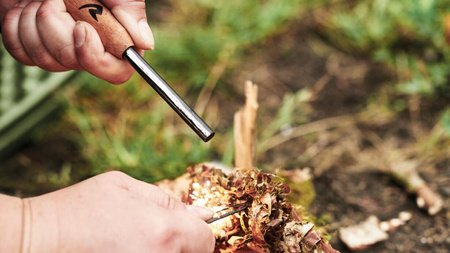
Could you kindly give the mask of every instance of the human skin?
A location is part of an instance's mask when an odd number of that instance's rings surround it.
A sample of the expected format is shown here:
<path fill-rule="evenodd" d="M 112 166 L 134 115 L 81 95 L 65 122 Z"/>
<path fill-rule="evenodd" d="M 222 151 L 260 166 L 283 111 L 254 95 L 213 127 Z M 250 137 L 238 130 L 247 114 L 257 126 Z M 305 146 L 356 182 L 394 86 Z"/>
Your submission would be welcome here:
<path fill-rule="evenodd" d="M 120 172 L 110 172 L 92 178 L 70 187 L 41 196 L 23 199 L 0 195 L 0 252 L 184 252 L 212 252 L 214 248 L 214 238 L 211 231 L 204 221 L 212 216 L 211 211 L 199 207 L 187 206 L 171 198 L 157 187 L 131 178 Z M 0 0 L 0 19 L 3 43 L 10 54 L 21 63 L 50 71 L 85 70 L 98 77 L 115 84 L 126 82 L 135 71 L 125 60 L 117 58 L 105 51 L 98 34 L 88 23 L 75 21 L 66 10 L 63 0 L 21 0 Z M 103 4 L 108 7 L 130 34 L 137 50 L 141 51 L 154 48 L 154 39 L 147 21 L 144 0 L 102 0 Z"/>
<path fill-rule="evenodd" d="M 25 65 L 36 66 L 49 71 L 56 72 L 72 70 L 84 70 L 113 84 L 121 84 L 128 80 L 135 71 L 124 59 L 118 59 L 106 51 L 96 30 L 86 22 L 76 22 L 66 10 L 63 0 L 42 0 L 38 1 L 28 0 L 0 0 L 0 22 L 2 30 L 2 37 L 5 47 L 14 58 Z M 154 38 L 147 21 L 144 0 L 102 0 L 101 2 L 110 9 L 119 22 L 125 27 L 131 36 L 138 52 L 154 48 Z"/>
<path fill-rule="evenodd" d="M 99 175 L 67 188 L 41 196 L 22 199 L 0 195 L 0 205 L 1 209 L 0 222 L 0 252 L 108 252 L 174 252 L 191 253 L 213 252 L 215 241 L 212 232 L 204 220 L 211 218 L 213 211 L 199 207 L 189 206 L 171 198 L 158 187 L 132 178 L 123 173 L 114 171 Z"/>

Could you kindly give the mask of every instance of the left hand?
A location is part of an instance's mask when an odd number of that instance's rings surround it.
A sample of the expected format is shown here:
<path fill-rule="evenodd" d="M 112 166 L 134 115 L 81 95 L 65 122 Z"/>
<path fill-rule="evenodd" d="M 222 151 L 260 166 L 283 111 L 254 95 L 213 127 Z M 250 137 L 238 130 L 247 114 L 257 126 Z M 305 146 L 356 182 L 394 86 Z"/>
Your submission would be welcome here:
<path fill-rule="evenodd" d="M 71 70 L 85 70 L 98 77 L 114 84 L 121 84 L 128 80 L 135 71 L 124 59 L 119 59 L 106 52 L 98 34 L 92 26 L 85 22 L 76 22 L 67 11 L 63 0 L 22 0 L 9 10 L 0 10 L 0 14 L 3 40 L 5 47 L 14 58 L 26 65 L 37 66 L 48 71 L 57 72 Z M 148 49 L 153 49 L 154 45 L 153 35 L 147 21 L 145 6 L 145 0 L 101 0 L 103 4 L 109 8 L 119 22 L 124 26 L 131 36 L 137 49 L 141 52 Z M 3 2 L 1 6 L 9 6 Z"/>

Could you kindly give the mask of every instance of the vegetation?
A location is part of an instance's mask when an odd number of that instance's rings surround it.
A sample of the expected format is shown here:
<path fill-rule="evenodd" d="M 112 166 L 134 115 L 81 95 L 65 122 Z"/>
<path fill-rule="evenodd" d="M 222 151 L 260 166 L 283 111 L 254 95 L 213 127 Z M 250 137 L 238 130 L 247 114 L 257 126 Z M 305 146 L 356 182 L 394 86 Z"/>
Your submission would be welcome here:
<path fill-rule="evenodd" d="M 232 165 L 232 123 L 219 125 L 221 110 L 211 96 L 213 92 L 228 100 L 239 93 L 228 85 L 227 78 L 238 72 L 253 48 L 263 46 L 266 41 L 285 33 L 287 37 L 292 26 L 305 26 L 305 32 L 316 34 L 327 47 L 340 50 L 369 62 L 382 64 L 384 71 L 391 73 L 391 78 L 382 84 L 369 96 L 361 114 L 373 115 L 375 109 L 391 120 L 404 113 L 410 113 L 412 118 L 423 103 L 431 103 L 434 99 L 445 102 L 450 97 L 449 74 L 450 49 L 450 4 L 443 0 L 424 0 L 412 5 L 409 0 L 391 1 L 386 0 L 362 1 L 254 0 L 242 1 L 212 0 L 196 0 L 182 1 L 169 0 L 158 2 L 148 2 L 149 14 L 156 40 L 156 50 L 146 54 L 146 58 L 151 64 L 195 109 L 212 127 L 220 127 L 220 134 L 210 143 L 204 144 L 191 132 L 171 109 L 136 75 L 127 83 L 121 86 L 113 86 L 83 73 L 79 74 L 64 91 L 66 113 L 56 129 L 50 126 L 35 135 L 38 142 L 54 134 L 76 144 L 76 151 L 83 162 L 74 166 L 69 172 L 67 164 L 45 176 L 52 179 L 44 180 L 58 186 L 70 184 L 87 175 L 99 173 L 109 169 L 120 169 L 135 177 L 151 182 L 180 175 L 188 165 L 211 160 L 219 160 Z M 310 86 L 285 94 L 277 113 L 273 114 L 259 131 L 260 146 L 258 150 L 263 153 L 274 147 L 269 142 L 277 139 L 282 134 L 310 121 L 314 113 L 310 103 L 315 94 Z M 450 108 L 445 104 L 439 108 L 440 119 L 429 124 L 441 126 L 442 132 L 430 131 L 426 136 L 428 147 L 444 146 L 442 139 L 450 137 Z M 309 151 L 304 151 L 297 160 L 298 165 L 311 159 Z M 63 183 L 58 183 L 57 173 L 63 174 Z M 312 136 L 305 139 L 310 144 L 317 140 Z M 66 179 L 71 173 L 73 180 Z M 77 171 L 82 171 L 82 175 L 77 175 Z"/>
<path fill-rule="evenodd" d="M 405 0 L 393 2 L 385 0 L 376 0 L 374 1 L 358 1 L 339 4 L 329 9 L 317 17 L 319 23 L 325 27 L 324 34 L 337 46 L 348 52 L 369 55 L 374 61 L 383 63 L 394 70 L 397 78 L 394 88 L 399 92 L 411 95 L 415 94 L 429 96 L 450 93 L 447 82 L 450 71 L 447 66 L 450 59 L 449 41 L 450 29 L 450 20 L 448 14 L 450 10 L 450 3 L 441 0 L 419 1 L 414 5 Z"/>
<path fill-rule="evenodd" d="M 297 202 L 313 214 L 310 218 L 317 226 L 330 225 L 332 232 L 356 220 L 365 220 L 370 213 L 383 218 L 392 218 L 405 209 L 414 212 L 414 223 L 388 243 L 376 246 L 379 252 L 405 252 L 417 250 L 423 252 L 445 252 L 448 247 L 448 212 L 439 212 L 443 206 L 448 211 L 448 201 L 442 201 L 441 195 L 448 194 L 448 170 L 450 161 L 450 2 L 443 0 L 396 0 L 250 0 L 240 1 L 220 0 L 148 1 L 148 11 L 157 49 L 146 53 L 145 58 L 218 134 L 208 143 L 203 143 L 153 90 L 137 74 L 122 86 L 114 86 L 84 73 L 78 73 L 45 104 L 63 103 L 62 110 L 52 119 L 47 118 L 31 135 L 31 141 L 24 144 L 19 151 L 0 161 L 0 191 L 23 196 L 34 195 L 64 187 L 96 174 L 112 169 L 121 170 L 134 177 L 149 182 L 178 177 L 188 166 L 214 160 L 233 166 L 233 114 L 244 104 L 243 87 L 248 75 L 259 80 L 250 80 L 259 85 L 259 105 L 256 134 L 257 140 L 257 160 L 254 165 L 265 171 L 301 169 L 305 181 L 292 187 Z M 0 112 L 8 111 L 9 102 L 0 100 Z M 2 57 L 0 68 L 14 64 L 12 59 L 6 60 Z M 0 95 L 8 97 L 6 86 L 0 85 Z M 415 207 L 409 195 L 414 195 L 422 211 Z M 8 127 L 16 136 L 23 128 Z M 34 80 L 36 73 L 32 70 L 26 80 Z M 3 71 L 3 75 L 7 77 L 20 75 Z M 14 135 L 0 141 L 11 140 Z"/>
<path fill-rule="evenodd" d="M 136 75 L 127 83 L 118 88 L 84 75 L 79 80 L 86 84 L 78 90 L 70 90 L 66 92 L 68 109 L 66 120 L 76 125 L 80 133 L 72 136 L 74 140 L 80 144 L 83 156 L 88 160 L 93 173 L 99 173 L 108 169 L 120 169 L 135 177 L 151 182 L 180 175 L 188 165 L 215 159 L 221 159 L 222 154 L 213 151 L 222 147 L 211 147 L 212 144 L 205 144 L 187 128 L 174 112 Z M 172 12 L 164 23 L 152 25 L 157 43 L 157 50 L 147 53 L 146 58 L 175 88 L 192 105 L 198 95 L 213 90 L 226 70 L 238 64 L 247 48 L 280 31 L 291 20 L 305 9 L 298 0 L 273 1 L 217 1 L 198 0 L 184 2 L 170 1 Z M 205 108 L 199 108 L 199 103 L 206 99 L 204 95 L 197 103 L 196 112 L 205 112 L 206 121 L 213 125 L 218 116 L 211 115 Z M 231 165 L 230 155 L 225 154 L 227 162 Z M 233 145 L 229 139 L 225 146 Z M 230 126 L 225 132 L 233 131 Z"/>

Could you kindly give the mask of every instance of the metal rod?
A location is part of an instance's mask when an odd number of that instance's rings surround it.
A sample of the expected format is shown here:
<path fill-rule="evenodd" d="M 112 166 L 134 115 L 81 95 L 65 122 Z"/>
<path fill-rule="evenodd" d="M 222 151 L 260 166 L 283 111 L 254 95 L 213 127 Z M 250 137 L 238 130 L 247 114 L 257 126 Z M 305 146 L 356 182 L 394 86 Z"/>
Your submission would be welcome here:
<path fill-rule="evenodd" d="M 133 47 L 130 47 L 124 52 L 123 57 L 129 61 L 130 63 L 136 70 L 148 83 L 177 113 L 197 134 L 204 142 L 208 141 L 214 136 L 214 132 L 186 103 L 159 75 L 134 49 Z"/>
<path fill-rule="evenodd" d="M 206 220 L 206 223 L 209 224 L 216 221 L 224 218 L 234 214 L 240 212 L 244 210 L 248 207 L 248 205 L 244 205 L 244 206 L 238 209 L 234 210 L 231 211 L 221 215 L 217 217 L 216 217 Z M 227 209 L 229 209 L 228 207 Z M 226 210 L 225 208 L 224 210 Z M 220 210 L 219 212 L 221 212 Z"/>

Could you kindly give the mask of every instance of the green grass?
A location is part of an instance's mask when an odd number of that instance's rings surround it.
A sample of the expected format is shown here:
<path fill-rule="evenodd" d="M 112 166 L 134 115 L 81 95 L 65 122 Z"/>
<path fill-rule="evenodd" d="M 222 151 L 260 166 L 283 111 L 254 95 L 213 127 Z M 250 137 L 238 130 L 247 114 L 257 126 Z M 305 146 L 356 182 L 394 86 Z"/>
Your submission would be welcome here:
<path fill-rule="evenodd" d="M 397 82 L 390 84 L 395 87 L 394 93 L 402 94 L 426 96 L 450 96 L 450 89 L 448 84 L 450 56 L 449 43 L 446 38 L 450 32 L 446 26 L 446 18 L 450 10 L 450 2 L 443 0 L 424 0 L 418 1 L 413 4 L 407 0 L 392 1 L 386 0 L 355 1 L 352 5 L 345 1 L 335 5 L 328 9 L 328 15 L 319 21 L 324 25 L 323 34 L 336 46 L 350 53 L 356 53 L 370 56 L 376 62 L 383 63 L 396 74 Z"/>
<path fill-rule="evenodd" d="M 216 159 L 232 164 L 233 151 L 232 138 L 218 138 L 207 144 L 203 143 L 154 92 L 138 75 L 122 86 L 113 86 L 84 74 L 79 79 L 83 85 L 79 90 L 66 92 L 68 111 L 66 121 L 78 129 L 72 132 L 71 138 L 81 147 L 82 155 L 88 162 L 94 175 L 110 169 L 119 169 L 137 178 L 151 182 L 180 175 L 188 165 Z M 255 0 L 247 1 L 223 1 L 192 0 L 182 2 L 172 1 L 172 13 L 164 23 L 152 24 L 156 42 L 156 50 L 146 54 L 146 59 L 187 101 L 193 107 L 205 83 L 210 83 L 210 88 L 214 89 L 216 83 L 211 83 L 212 68 L 219 63 L 226 69 L 230 69 L 241 60 L 243 52 L 253 45 L 260 43 L 269 36 L 282 31 L 286 25 L 306 8 L 300 0 L 266 1 Z M 213 124 L 218 118 L 206 110 L 202 117 Z M 232 129 L 230 128 L 221 133 L 225 136 L 231 136 Z M 219 74 L 217 82 L 221 83 Z"/>
<path fill-rule="evenodd" d="M 143 83 L 139 77 L 135 76 L 127 83 L 121 86 L 111 86 L 105 83 L 97 84 L 105 86 L 98 90 L 97 86 L 87 87 L 75 92 L 67 92 L 68 102 L 68 111 L 66 120 L 77 127 L 78 131 L 71 136 L 82 148 L 82 155 L 88 160 L 93 172 L 97 174 L 112 169 L 121 170 L 137 178 L 151 182 L 180 175 L 188 164 L 200 162 L 208 157 L 208 144 L 203 144 L 201 140 L 187 129 L 178 117 L 147 84 Z"/>
<path fill-rule="evenodd" d="M 394 114 L 411 110 L 411 99 L 428 99 L 450 97 L 448 79 L 450 72 L 450 50 L 445 38 L 444 20 L 450 9 L 450 4 L 443 0 L 422 0 L 412 5 L 409 0 L 390 1 L 386 0 L 361 1 L 254 0 L 240 1 L 218 0 L 200 0 L 178 1 L 172 0 L 166 2 L 170 9 L 160 22 L 150 20 L 156 43 L 156 49 L 146 54 L 147 61 L 194 107 L 202 91 L 209 90 L 225 93 L 231 88 L 224 85 L 226 76 L 233 72 L 237 72 L 247 53 L 255 46 L 263 44 L 266 39 L 287 31 L 292 23 L 303 25 L 302 19 L 312 14 L 316 22 L 312 29 L 333 47 L 361 57 L 366 57 L 377 63 L 381 63 L 395 75 L 395 79 L 383 85 L 383 90 L 393 99 L 385 109 Z M 122 86 L 113 86 L 84 73 L 72 82 L 78 88 L 66 88 L 65 95 L 67 112 L 62 125 L 68 128 L 67 137 L 77 145 L 87 170 L 94 174 L 113 169 L 121 170 L 137 178 L 150 182 L 178 176 L 191 164 L 219 159 L 229 165 L 233 164 L 233 149 L 231 124 L 208 144 L 203 143 L 154 92 L 138 75 Z M 259 130 L 262 143 L 285 128 L 309 122 L 308 98 L 311 91 L 305 89 L 285 96 L 277 115 Z M 49 175 L 47 179 L 57 185 L 67 184 L 74 169 L 68 164 L 58 173 Z M 207 110 L 201 115 L 213 128 L 221 109 Z M 443 108 L 440 121 L 446 134 L 450 136 L 449 109 Z M 375 93 L 370 99 L 378 100 L 381 93 Z M 439 141 L 430 141 L 431 145 Z"/>
<path fill-rule="evenodd" d="M 156 50 L 146 54 L 146 58 L 165 79 L 193 106 L 204 88 L 221 87 L 223 75 L 237 67 L 247 51 L 253 46 L 262 43 L 266 38 L 285 31 L 292 21 L 299 20 L 309 11 L 325 10 L 329 15 L 320 24 L 325 24 L 319 31 L 333 46 L 358 55 L 366 55 L 376 62 L 380 62 L 397 74 L 397 82 L 385 84 L 389 96 L 395 98 L 387 109 L 397 113 L 410 109 L 409 96 L 450 96 L 448 85 L 450 51 L 445 41 L 443 22 L 443 16 L 450 9 L 450 5 L 441 0 L 421 1 L 413 5 L 407 0 L 393 2 L 385 0 L 365 1 L 356 1 L 352 4 L 333 1 L 271 0 L 227 1 L 192 0 L 183 2 L 171 1 L 171 12 L 162 23 L 152 23 L 156 41 Z M 83 74 L 85 85 L 77 92 L 68 97 L 68 121 L 77 126 L 80 134 L 72 137 L 81 145 L 84 158 L 88 161 L 94 173 L 100 173 L 109 169 L 120 169 L 135 177 L 151 182 L 180 175 L 189 164 L 218 159 L 232 166 L 233 159 L 232 126 L 222 132 L 222 136 L 208 144 L 201 142 L 167 105 L 137 76 L 122 86 L 114 87 Z M 260 130 L 259 138 L 263 142 L 279 132 L 284 126 L 293 126 L 308 122 L 308 99 L 310 91 L 303 90 L 286 95 L 275 118 Z M 218 118 L 207 110 L 203 116 L 209 122 L 215 122 Z M 445 128 L 448 124 L 448 112 L 443 114 L 441 121 Z M 216 66 L 221 66 L 226 70 L 218 74 L 211 70 Z M 224 92 L 220 88 L 216 92 Z"/>

